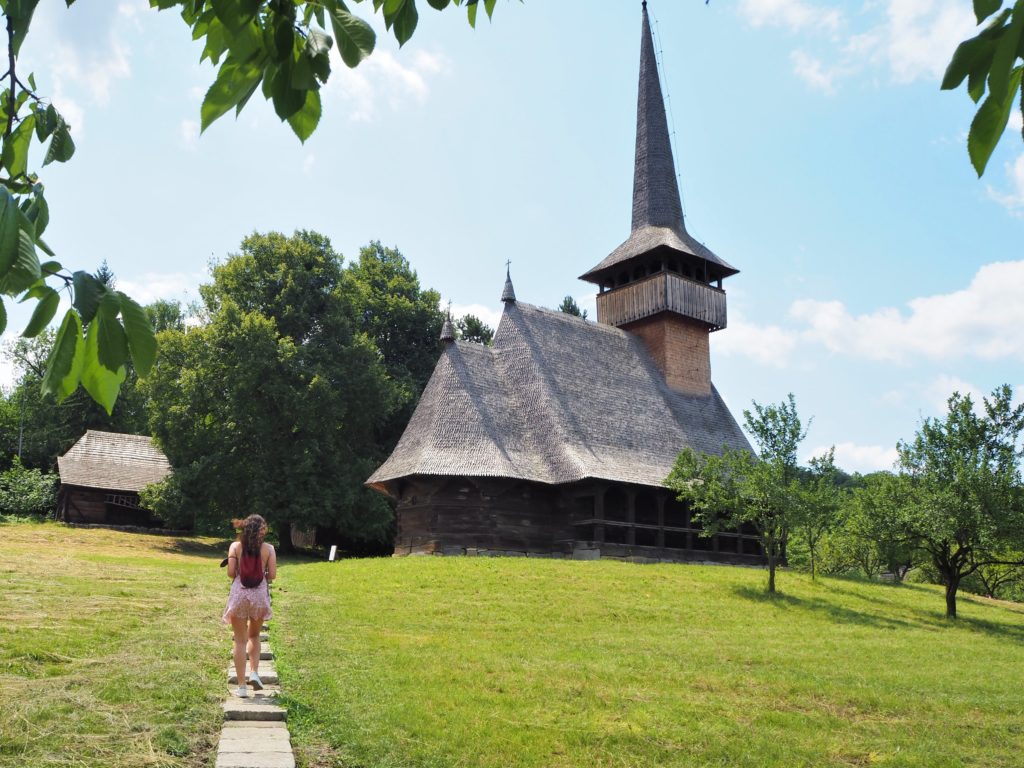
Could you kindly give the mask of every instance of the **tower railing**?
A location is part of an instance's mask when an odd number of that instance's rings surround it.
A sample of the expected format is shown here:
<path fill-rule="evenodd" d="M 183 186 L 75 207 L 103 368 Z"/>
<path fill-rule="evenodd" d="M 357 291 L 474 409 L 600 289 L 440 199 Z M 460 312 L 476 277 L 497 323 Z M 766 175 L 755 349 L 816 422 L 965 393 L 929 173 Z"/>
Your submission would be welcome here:
<path fill-rule="evenodd" d="M 724 290 L 666 271 L 662 271 L 599 294 L 597 298 L 597 317 L 599 322 L 615 326 L 620 326 L 665 311 L 672 311 L 708 325 L 714 330 L 725 328 L 727 323 L 726 296 Z"/>

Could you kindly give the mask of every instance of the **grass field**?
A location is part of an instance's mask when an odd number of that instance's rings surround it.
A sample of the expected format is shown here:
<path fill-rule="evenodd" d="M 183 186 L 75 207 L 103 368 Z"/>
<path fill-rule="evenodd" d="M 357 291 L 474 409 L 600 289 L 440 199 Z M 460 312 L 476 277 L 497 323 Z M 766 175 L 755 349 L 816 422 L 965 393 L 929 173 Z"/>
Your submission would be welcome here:
<path fill-rule="evenodd" d="M 487 558 L 409 558 L 317 563 L 284 562 L 276 590 L 272 634 L 300 765 L 310 768 L 485 766 L 1020 766 L 1024 752 L 1024 607 L 963 597 L 957 623 L 945 621 L 940 590 L 780 575 L 781 597 L 766 599 L 763 572 L 755 569 Z M 212 767 L 224 693 L 229 634 L 217 624 L 228 586 L 219 567 L 223 543 L 18 523 L 0 526 L 0 766 Z"/>
<path fill-rule="evenodd" d="M 224 699 L 229 635 L 217 622 L 226 597 L 227 579 L 217 566 L 226 546 L 212 540 L 186 539 L 67 528 L 51 524 L 0 524 L 0 767 L 45 768 L 52 766 L 98 766 L 124 768 L 151 766 L 211 767 L 221 720 L 219 704 Z"/>
<path fill-rule="evenodd" d="M 280 569 L 276 651 L 301 766 L 820 766 L 1020 766 L 1024 761 L 1024 609 L 965 596 L 955 625 L 943 619 L 943 596 L 937 588 L 872 584 L 780 574 L 781 597 L 766 599 L 763 571 L 740 568 L 481 558 L 413 558 L 296 565 Z"/>

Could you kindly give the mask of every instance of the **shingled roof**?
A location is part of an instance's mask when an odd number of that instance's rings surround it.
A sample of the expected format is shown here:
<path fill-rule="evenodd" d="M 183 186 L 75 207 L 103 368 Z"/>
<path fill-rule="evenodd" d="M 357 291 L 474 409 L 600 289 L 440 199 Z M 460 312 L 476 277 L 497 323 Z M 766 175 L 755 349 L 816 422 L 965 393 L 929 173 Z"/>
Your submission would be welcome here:
<path fill-rule="evenodd" d="M 166 457 L 149 436 L 113 433 L 93 430 L 89 430 L 66 454 L 58 458 L 58 467 L 62 484 L 75 486 L 127 492 L 137 492 L 147 485 L 165 478 L 170 471 L 170 465 Z"/>
<path fill-rule="evenodd" d="M 716 266 L 722 277 L 737 274 L 737 270 L 695 239 L 686 231 L 666 115 L 647 10 L 644 3 L 642 14 L 642 38 L 637 110 L 637 121 L 631 234 L 629 238 L 598 264 L 580 278 L 597 283 L 612 268 L 635 257 L 663 247 L 701 259 Z"/>
<path fill-rule="evenodd" d="M 384 491 L 390 481 L 413 475 L 497 477 L 561 484 L 592 478 L 660 487 L 680 451 L 687 446 L 706 453 L 720 453 L 723 446 L 750 450 L 750 446 L 716 390 L 705 396 L 685 395 L 669 388 L 639 338 L 616 328 L 590 322 L 562 313 L 508 301 L 491 347 L 461 341 L 447 344 L 404 434 L 390 457 L 366 483 Z"/>

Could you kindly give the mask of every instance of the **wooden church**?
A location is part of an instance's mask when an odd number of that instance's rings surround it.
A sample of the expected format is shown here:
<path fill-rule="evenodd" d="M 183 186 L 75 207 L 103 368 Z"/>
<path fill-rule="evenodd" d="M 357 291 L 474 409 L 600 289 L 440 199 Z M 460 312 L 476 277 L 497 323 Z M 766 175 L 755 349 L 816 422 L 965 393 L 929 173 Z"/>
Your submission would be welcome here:
<path fill-rule="evenodd" d="M 491 347 L 456 340 L 449 322 L 441 333 L 445 347 L 411 420 L 392 454 L 366 483 L 396 500 L 398 529 L 394 554 L 493 554 L 646 560 L 705 560 L 758 564 L 764 560 L 757 534 L 745 530 L 704 537 L 685 507 L 662 484 L 683 447 L 719 454 L 723 447 L 751 450 L 748 442 L 711 381 L 709 335 L 726 326 L 726 297 L 721 281 L 738 271 L 690 236 L 685 228 L 646 4 L 643 8 L 632 220 L 630 237 L 581 278 L 597 285 L 597 323 L 519 302 L 508 277 L 502 296 L 504 311 Z"/>

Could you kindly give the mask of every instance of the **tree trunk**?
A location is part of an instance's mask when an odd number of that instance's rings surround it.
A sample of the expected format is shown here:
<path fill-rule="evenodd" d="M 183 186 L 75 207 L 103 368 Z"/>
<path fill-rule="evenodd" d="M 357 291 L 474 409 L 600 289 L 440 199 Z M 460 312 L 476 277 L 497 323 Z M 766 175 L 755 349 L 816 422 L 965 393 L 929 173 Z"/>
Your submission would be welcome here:
<path fill-rule="evenodd" d="M 775 579 L 776 559 L 775 548 L 774 544 L 768 548 L 769 581 L 768 579 L 768 593 L 773 594 L 776 592 Z"/>
<path fill-rule="evenodd" d="M 278 535 L 279 542 L 277 549 L 281 554 L 289 555 L 294 553 L 295 549 L 292 542 L 291 533 L 291 526 L 290 522 L 282 521 L 275 524 L 275 528 Z"/>
<path fill-rule="evenodd" d="M 946 603 L 946 618 L 956 618 L 957 614 L 956 599 L 956 595 L 959 583 L 959 579 L 951 576 L 946 579 L 945 591 Z"/>
<path fill-rule="evenodd" d="M 815 548 L 813 545 L 809 547 L 810 555 L 810 574 L 813 582 L 815 579 L 816 572 L 815 561 Z"/>

